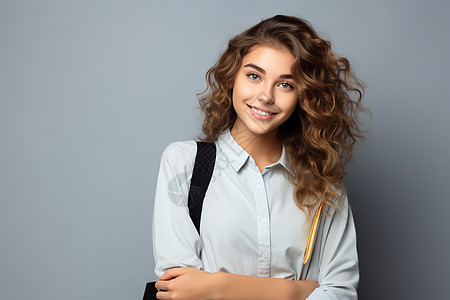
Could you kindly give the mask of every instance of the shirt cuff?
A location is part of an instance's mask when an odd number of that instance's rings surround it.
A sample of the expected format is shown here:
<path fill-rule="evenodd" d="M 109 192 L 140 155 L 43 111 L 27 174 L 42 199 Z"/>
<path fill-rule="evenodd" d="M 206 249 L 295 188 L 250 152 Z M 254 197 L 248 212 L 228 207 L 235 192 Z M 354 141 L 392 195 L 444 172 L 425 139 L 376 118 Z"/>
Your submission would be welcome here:
<path fill-rule="evenodd" d="M 324 290 L 319 287 L 320 288 L 316 288 L 305 300 L 339 300 L 334 293 L 330 290 Z"/>

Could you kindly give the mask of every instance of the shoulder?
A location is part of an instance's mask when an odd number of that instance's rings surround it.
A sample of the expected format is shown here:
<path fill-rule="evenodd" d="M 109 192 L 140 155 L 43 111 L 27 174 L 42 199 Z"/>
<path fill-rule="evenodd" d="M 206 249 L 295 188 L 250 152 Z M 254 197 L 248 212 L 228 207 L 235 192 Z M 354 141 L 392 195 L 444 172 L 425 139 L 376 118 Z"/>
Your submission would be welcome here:
<path fill-rule="evenodd" d="M 338 186 L 334 185 L 330 187 L 333 191 L 337 194 L 338 198 L 334 199 L 335 203 L 334 205 L 327 205 L 326 209 L 328 214 L 329 215 L 334 216 L 337 212 L 338 214 L 347 218 L 349 211 L 351 210 L 350 205 L 347 194 L 347 190 L 345 185 L 346 184 L 342 183 Z"/>
<path fill-rule="evenodd" d="M 181 155 L 192 155 L 192 153 L 195 157 L 196 151 L 196 141 L 192 140 L 188 140 L 186 141 L 177 141 L 173 142 L 166 146 L 167 147 L 163 150 L 162 157 L 165 158 L 172 158 L 177 157 Z"/>
<path fill-rule="evenodd" d="M 173 142 L 166 146 L 162 153 L 161 158 L 161 164 L 169 164 L 172 168 L 177 169 L 189 167 L 191 166 L 192 169 L 193 164 L 196 154 L 197 148 L 195 140 L 189 140 L 185 141 L 177 141 Z"/>

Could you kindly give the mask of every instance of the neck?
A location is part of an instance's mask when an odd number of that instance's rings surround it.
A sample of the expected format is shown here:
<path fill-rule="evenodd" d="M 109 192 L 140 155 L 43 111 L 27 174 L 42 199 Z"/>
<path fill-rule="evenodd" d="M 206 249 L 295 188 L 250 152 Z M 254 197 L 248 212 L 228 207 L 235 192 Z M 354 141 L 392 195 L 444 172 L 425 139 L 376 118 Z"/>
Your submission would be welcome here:
<path fill-rule="evenodd" d="M 282 147 L 279 139 L 277 130 L 272 131 L 264 134 L 255 134 L 248 130 L 245 126 L 241 126 L 236 122 L 230 132 L 235 140 L 246 152 L 250 154 L 262 172 L 265 166 L 269 165 L 278 161 L 281 155 L 282 151 Z"/>

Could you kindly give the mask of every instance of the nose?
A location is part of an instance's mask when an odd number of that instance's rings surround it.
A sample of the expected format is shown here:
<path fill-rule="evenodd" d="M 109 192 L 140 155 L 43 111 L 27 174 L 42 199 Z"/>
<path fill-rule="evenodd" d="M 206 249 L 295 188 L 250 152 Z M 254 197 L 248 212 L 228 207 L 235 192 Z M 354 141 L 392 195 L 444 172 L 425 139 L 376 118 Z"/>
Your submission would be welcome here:
<path fill-rule="evenodd" d="M 265 87 L 262 87 L 260 91 L 259 90 L 258 99 L 260 101 L 269 104 L 273 104 L 275 99 L 274 98 L 273 91 L 271 87 L 269 86 Z"/>

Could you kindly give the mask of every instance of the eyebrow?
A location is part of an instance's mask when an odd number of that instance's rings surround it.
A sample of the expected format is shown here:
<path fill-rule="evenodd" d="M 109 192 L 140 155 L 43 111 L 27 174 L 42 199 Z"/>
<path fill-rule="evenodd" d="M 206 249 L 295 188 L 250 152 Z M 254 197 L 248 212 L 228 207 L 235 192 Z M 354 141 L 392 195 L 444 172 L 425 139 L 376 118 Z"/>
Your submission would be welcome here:
<path fill-rule="evenodd" d="M 258 66 L 254 64 L 250 63 L 248 64 L 247 64 L 243 67 L 250 67 L 254 69 L 263 74 L 266 74 L 265 70 Z M 279 78 L 286 79 L 292 79 L 292 75 L 288 74 L 283 74 L 279 76 Z"/>

